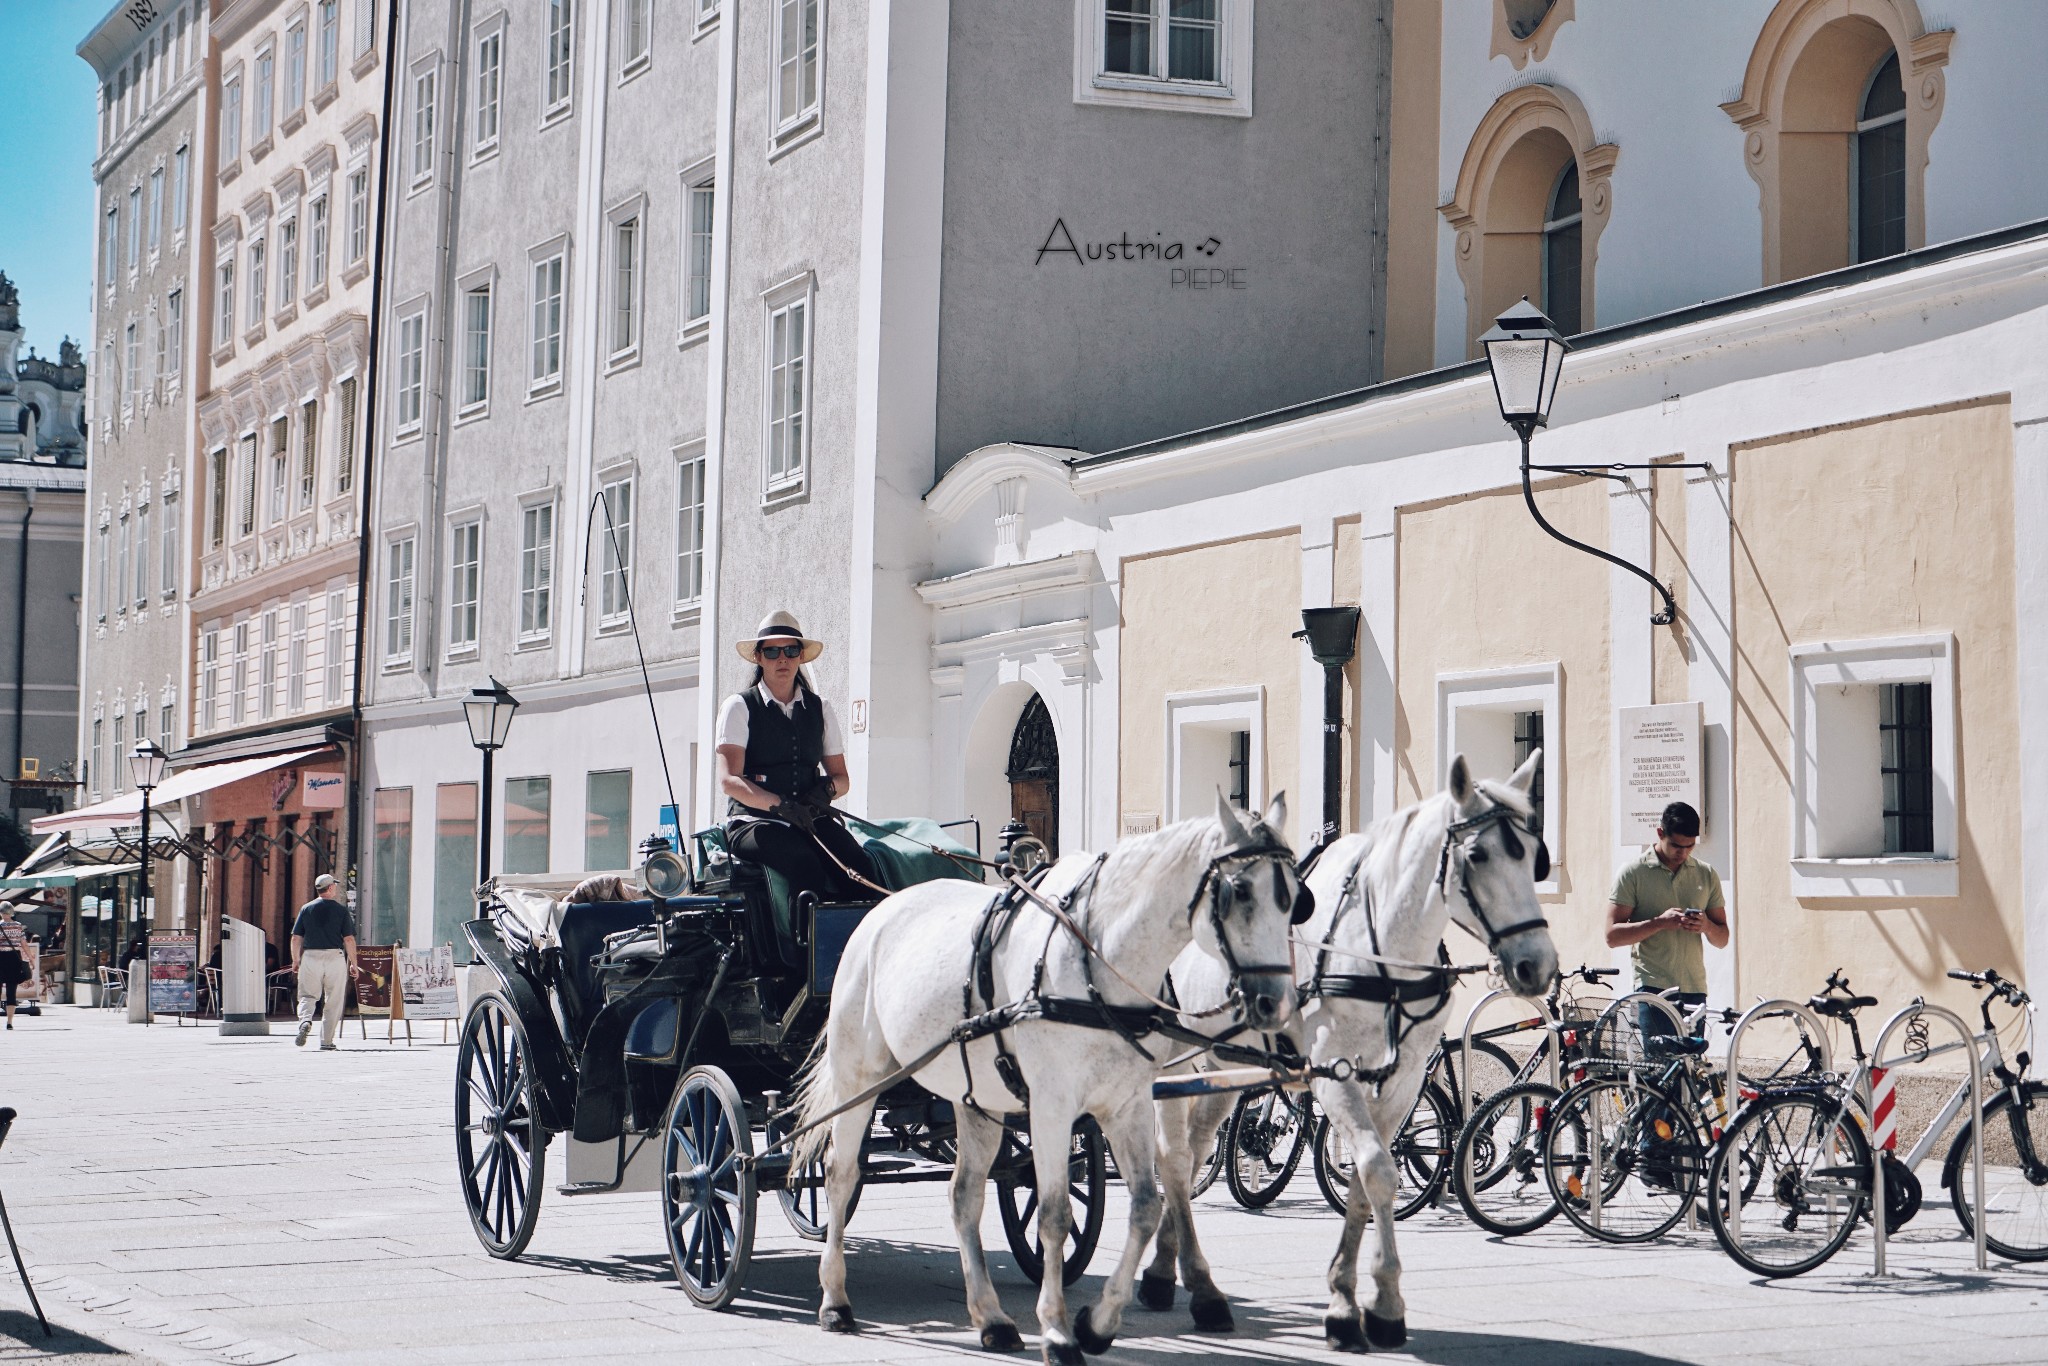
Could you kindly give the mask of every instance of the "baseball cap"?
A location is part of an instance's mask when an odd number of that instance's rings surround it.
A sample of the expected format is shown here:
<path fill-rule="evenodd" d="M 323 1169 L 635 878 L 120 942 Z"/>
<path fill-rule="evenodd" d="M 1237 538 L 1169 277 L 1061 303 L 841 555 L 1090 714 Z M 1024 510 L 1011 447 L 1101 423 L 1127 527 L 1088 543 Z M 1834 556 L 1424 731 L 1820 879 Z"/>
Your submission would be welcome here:
<path fill-rule="evenodd" d="M 321 874 L 314 881 L 313 886 L 316 891 L 324 890 L 330 887 L 338 885 L 337 879 L 331 875 Z"/>

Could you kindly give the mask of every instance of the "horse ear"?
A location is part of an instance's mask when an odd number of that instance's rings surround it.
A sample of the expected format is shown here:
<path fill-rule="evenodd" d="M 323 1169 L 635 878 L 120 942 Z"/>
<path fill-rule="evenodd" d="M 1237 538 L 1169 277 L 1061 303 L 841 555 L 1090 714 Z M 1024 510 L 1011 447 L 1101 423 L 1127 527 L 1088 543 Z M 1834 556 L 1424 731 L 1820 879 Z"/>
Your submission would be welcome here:
<path fill-rule="evenodd" d="M 1458 806 L 1463 807 L 1473 796 L 1474 786 L 1468 765 L 1461 752 L 1455 756 L 1448 771 L 1446 789 Z"/>
<path fill-rule="evenodd" d="M 1246 833 L 1229 801 L 1219 786 L 1217 790 L 1217 819 L 1227 843 L 1233 847 L 1246 842 Z"/>
<path fill-rule="evenodd" d="M 1283 790 L 1275 794 L 1264 815 L 1265 824 L 1273 831 L 1278 832 L 1285 829 L 1287 813 L 1285 792 Z"/>
<path fill-rule="evenodd" d="M 1541 762 L 1542 751 L 1539 747 L 1532 750 L 1529 756 L 1515 771 L 1509 780 L 1510 785 L 1526 794 L 1531 790 Z"/>

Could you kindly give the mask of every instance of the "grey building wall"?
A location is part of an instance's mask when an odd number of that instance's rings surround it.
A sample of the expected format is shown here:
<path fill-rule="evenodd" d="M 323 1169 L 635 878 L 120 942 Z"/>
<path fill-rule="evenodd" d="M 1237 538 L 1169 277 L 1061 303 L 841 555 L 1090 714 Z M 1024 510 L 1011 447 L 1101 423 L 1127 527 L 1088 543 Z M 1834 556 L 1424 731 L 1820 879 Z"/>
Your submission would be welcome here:
<path fill-rule="evenodd" d="M 59 766 L 74 765 L 78 752 L 79 698 L 79 614 L 86 472 L 83 468 L 0 461 L 0 778 L 17 778 L 23 755 L 39 759 L 44 780 L 56 777 Z M 16 815 L 24 827 L 40 811 L 17 809 Z"/>
<path fill-rule="evenodd" d="M 1082 104 L 1074 98 L 1075 6 L 958 0 L 951 6 L 936 475 L 973 448 L 1005 440 L 1102 451 L 1362 385 L 1378 379 L 1385 210 L 1385 106 L 1390 50 L 1386 0 L 1264 0 L 1256 7 L 1251 117 Z M 1087 259 L 1090 244 L 1182 246 L 1181 259 Z M 1204 289 L 1176 283 L 1175 267 L 1232 271 Z"/>

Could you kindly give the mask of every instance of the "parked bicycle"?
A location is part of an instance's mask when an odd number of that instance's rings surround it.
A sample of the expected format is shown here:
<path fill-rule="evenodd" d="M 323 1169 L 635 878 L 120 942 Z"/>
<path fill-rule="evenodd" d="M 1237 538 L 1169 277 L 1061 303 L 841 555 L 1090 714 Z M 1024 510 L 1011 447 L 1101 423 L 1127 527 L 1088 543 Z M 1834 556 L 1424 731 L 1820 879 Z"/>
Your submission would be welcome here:
<path fill-rule="evenodd" d="M 1850 1033 L 1855 1063 L 1848 1073 L 1766 1088 L 1737 1115 L 1707 1174 L 1711 1189 L 1721 1191 L 1730 1159 L 1742 1163 L 1745 1193 L 1738 1218 L 1721 1198 L 1709 1202 L 1713 1233 L 1732 1259 L 1755 1274 L 1773 1278 L 1797 1275 L 1821 1266 L 1847 1243 L 1859 1221 L 1869 1217 L 1875 1176 L 1870 1137 L 1872 1060 L 1864 1052 L 1856 1012 L 1877 1004 L 1875 997 L 1854 995 L 1838 971 L 1807 1005 L 1818 1014 L 1846 1023 Z M 2007 1025 L 2023 1036 L 2031 1033 L 2030 996 L 2016 983 L 1988 970 L 1946 974 L 1987 994 L 1979 1001 L 1983 1028 L 1969 1040 L 1929 1048 L 1924 1031 L 1909 1024 L 1906 1052 L 1894 1062 L 1917 1061 L 1970 1047 L 1977 1050 L 1984 1075 L 1999 1084 L 1984 1102 L 1982 1119 L 1986 1247 L 2016 1262 L 2048 1260 L 2048 1083 L 2026 1079 L 2031 1053 L 2021 1047 L 2008 1066 L 1992 1014 L 1993 1002 L 2004 1002 L 2015 1014 Z M 1970 1100 L 1970 1082 L 1966 1075 L 1904 1158 L 1884 1153 L 1888 1232 L 1903 1226 L 1919 1209 L 1922 1191 L 1915 1171 Z M 1948 1149 L 1940 1178 L 1965 1233 L 1974 1236 L 1977 1216 L 1965 1171 L 1975 1121 L 1966 1119 Z"/>

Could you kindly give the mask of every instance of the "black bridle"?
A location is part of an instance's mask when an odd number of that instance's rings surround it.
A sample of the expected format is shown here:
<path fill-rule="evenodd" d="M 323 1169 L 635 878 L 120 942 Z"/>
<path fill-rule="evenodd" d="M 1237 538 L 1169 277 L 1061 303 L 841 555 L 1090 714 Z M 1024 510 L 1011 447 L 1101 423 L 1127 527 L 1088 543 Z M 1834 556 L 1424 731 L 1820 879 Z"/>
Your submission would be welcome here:
<path fill-rule="evenodd" d="M 1294 853 L 1283 843 L 1269 839 L 1255 845 L 1223 851 L 1209 862 L 1187 906 L 1190 928 L 1195 913 L 1207 899 L 1210 922 L 1224 963 L 1231 975 L 1232 993 L 1238 995 L 1242 978 L 1249 974 L 1278 974 L 1292 978 L 1293 963 L 1241 965 L 1225 931 L 1225 923 L 1238 898 L 1249 900 L 1255 895 L 1250 864 L 1267 861 L 1273 873 L 1275 902 L 1289 902 L 1284 867 L 1294 866 Z M 1300 925 L 1313 914 L 1314 899 L 1305 882 L 1298 880 L 1290 908 L 1290 924 Z"/>
<path fill-rule="evenodd" d="M 1548 878 L 1550 860 L 1539 831 L 1509 806 L 1496 802 L 1475 815 L 1450 823 L 1446 828 L 1436 880 L 1439 892 L 1449 899 L 1448 877 L 1453 847 L 1458 848 L 1459 891 L 1486 936 L 1488 950 L 1495 953 L 1506 938 L 1535 928 L 1548 929 L 1548 920 L 1541 915 L 1496 928 L 1470 885 L 1471 855 L 1483 828 L 1498 821 L 1504 853 L 1518 864 L 1525 852 L 1516 830 L 1526 833 L 1536 842 L 1535 880 L 1541 882 Z"/>

